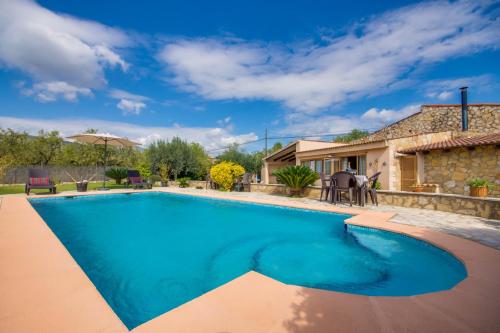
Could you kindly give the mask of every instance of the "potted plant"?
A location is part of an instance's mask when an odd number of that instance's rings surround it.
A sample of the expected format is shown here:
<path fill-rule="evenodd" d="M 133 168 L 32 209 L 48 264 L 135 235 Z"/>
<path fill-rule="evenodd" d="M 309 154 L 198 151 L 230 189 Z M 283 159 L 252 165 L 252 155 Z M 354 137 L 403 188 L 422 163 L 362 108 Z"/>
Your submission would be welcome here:
<path fill-rule="evenodd" d="M 75 182 L 76 186 L 77 192 L 86 192 L 88 188 L 88 184 L 96 175 L 96 173 L 95 173 L 90 177 L 88 179 L 84 179 L 84 177 L 82 176 L 80 176 L 80 180 L 75 179 L 70 173 L 66 171 L 66 174 Z"/>
<path fill-rule="evenodd" d="M 167 187 L 168 186 L 169 174 L 169 169 L 167 164 L 161 164 L 158 169 L 158 171 L 161 181 L 160 179 L 162 188 L 163 187 Z"/>
<path fill-rule="evenodd" d="M 481 178 L 473 178 L 467 182 L 467 186 L 468 184 L 470 188 L 470 195 L 474 197 L 486 197 L 488 193 L 488 191 L 493 189 L 494 184 L 491 182 L 485 179 Z"/>
<path fill-rule="evenodd" d="M 419 193 L 424 191 L 424 185 L 422 184 L 417 183 L 412 186 L 413 193 L 414 192 L 415 192 Z"/>
<path fill-rule="evenodd" d="M 181 177 L 183 178 L 179 178 L 178 181 L 179 187 L 184 188 L 185 188 L 189 187 L 189 183 L 190 179 L 189 177 Z"/>
<path fill-rule="evenodd" d="M 148 179 L 148 181 L 151 186 L 151 187 L 155 185 L 156 183 L 161 181 L 161 177 L 158 175 L 151 175 Z"/>
<path fill-rule="evenodd" d="M 122 180 L 123 179 L 127 178 L 127 169 L 125 168 L 117 167 L 114 167 L 107 169 L 105 175 L 110 178 L 115 180 L 116 185 L 120 185 Z"/>
<path fill-rule="evenodd" d="M 289 189 L 291 196 L 300 196 L 306 187 L 315 183 L 319 179 L 319 175 L 306 166 L 289 166 L 287 167 L 281 168 L 274 171 L 273 175 L 276 176 L 279 182 L 285 184 Z"/>

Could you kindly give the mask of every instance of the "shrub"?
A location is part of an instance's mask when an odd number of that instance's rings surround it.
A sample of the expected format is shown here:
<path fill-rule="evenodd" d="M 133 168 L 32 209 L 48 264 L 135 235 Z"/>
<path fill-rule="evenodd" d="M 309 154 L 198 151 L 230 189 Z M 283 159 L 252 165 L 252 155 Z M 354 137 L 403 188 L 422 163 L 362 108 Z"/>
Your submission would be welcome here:
<path fill-rule="evenodd" d="M 127 178 L 127 169 L 125 168 L 109 168 L 111 169 L 107 169 L 105 175 L 110 178 L 115 180 L 115 183 L 119 185 L 120 184 L 121 184 L 122 179 Z"/>
<path fill-rule="evenodd" d="M 196 189 L 200 189 L 199 190 L 203 189 L 203 186 L 196 186 Z"/>
<path fill-rule="evenodd" d="M 245 169 L 241 165 L 231 162 L 222 162 L 216 165 L 215 165 L 210 169 L 210 173 L 212 180 L 220 186 L 222 190 L 226 191 L 230 191 L 233 185 L 235 180 L 240 177 L 245 173 Z"/>
<path fill-rule="evenodd" d="M 160 164 L 158 168 L 158 172 L 161 180 L 163 183 L 167 183 L 169 179 L 169 169 L 167 164 Z"/>
<path fill-rule="evenodd" d="M 466 183 L 471 187 L 487 187 L 489 191 L 493 190 L 494 186 L 495 185 L 491 182 L 485 179 L 481 178 L 474 178 L 470 180 Z"/>
<path fill-rule="evenodd" d="M 281 168 L 274 171 L 273 175 L 276 176 L 279 182 L 284 184 L 290 188 L 291 196 L 300 195 L 303 189 L 308 186 L 313 184 L 319 177 L 319 175 L 306 166 L 289 166 L 287 167 Z"/>
<path fill-rule="evenodd" d="M 150 184 L 155 185 L 155 183 L 161 181 L 161 177 L 158 175 L 151 175 L 148 180 Z"/>
<path fill-rule="evenodd" d="M 143 178 L 148 179 L 152 174 L 151 170 L 151 166 L 148 162 L 144 161 L 140 161 L 136 166 L 136 168 L 140 174 Z"/>
<path fill-rule="evenodd" d="M 381 190 L 382 188 L 381 184 L 379 180 L 377 180 L 374 185 L 374 188 L 377 190 Z"/>
<path fill-rule="evenodd" d="M 179 187 L 184 188 L 188 187 L 189 185 L 190 178 L 188 177 L 183 177 L 178 179 Z"/>
<path fill-rule="evenodd" d="M 7 155 L 3 155 L 5 156 L 0 156 L 0 183 L 2 182 L 3 178 L 5 175 L 7 170 L 13 163 L 13 158 Z"/>

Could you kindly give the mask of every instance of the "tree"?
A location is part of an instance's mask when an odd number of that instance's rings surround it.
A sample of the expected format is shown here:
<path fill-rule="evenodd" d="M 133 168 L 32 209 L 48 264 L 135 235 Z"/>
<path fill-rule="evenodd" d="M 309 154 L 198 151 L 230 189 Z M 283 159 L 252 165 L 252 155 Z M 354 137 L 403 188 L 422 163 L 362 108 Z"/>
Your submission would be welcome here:
<path fill-rule="evenodd" d="M 106 176 L 112 179 L 114 179 L 116 184 L 119 185 L 121 184 L 122 179 L 128 178 L 127 177 L 127 170 L 126 168 L 122 168 L 118 167 L 120 168 L 111 168 L 107 170 L 106 171 Z"/>
<path fill-rule="evenodd" d="M 268 149 L 268 154 L 271 154 L 283 148 L 283 144 L 281 142 L 277 142 L 270 148 L 272 149 Z"/>
<path fill-rule="evenodd" d="M 217 157 L 217 161 L 228 161 L 236 163 L 243 166 L 247 172 L 257 175 L 259 175 L 261 171 L 263 163 L 263 159 L 265 156 L 264 151 L 257 151 L 252 153 L 248 153 L 239 150 L 239 147 L 236 143 L 223 153 Z M 276 148 L 282 145 L 276 145 L 271 149 L 282 149 L 280 148 Z"/>
<path fill-rule="evenodd" d="M 147 150 L 146 153 L 151 164 L 152 168 L 155 172 L 159 170 L 160 166 L 164 164 L 168 166 L 168 170 L 175 180 L 181 176 L 187 176 L 198 179 L 205 175 L 210 164 L 208 156 L 202 146 L 196 143 L 188 143 L 175 136 L 171 141 L 160 140 L 150 145 Z"/>
<path fill-rule="evenodd" d="M 369 132 L 364 130 L 354 129 L 349 133 L 344 135 L 340 135 L 335 138 L 333 142 L 346 143 L 359 139 L 360 139 L 369 135 Z"/>
<path fill-rule="evenodd" d="M 34 139 L 30 140 L 29 148 L 30 156 L 30 160 L 29 164 L 45 166 L 54 160 L 56 156 L 60 151 L 63 144 L 63 139 L 59 136 L 59 132 L 55 131 L 47 132 L 40 130 L 38 134 Z"/>
<path fill-rule="evenodd" d="M 28 148 L 29 138 L 27 132 L 17 132 L 11 129 L 4 130 L 0 128 L 0 156 L 4 157 L 5 160 L 9 159 L 9 165 L 13 166 L 20 165 L 28 165 L 29 153 Z"/>
<path fill-rule="evenodd" d="M 194 164 L 189 172 L 191 178 L 203 180 L 206 176 L 209 170 L 211 163 L 209 157 L 204 148 L 200 144 L 196 143 L 190 143 L 190 149 L 193 155 L 194 159 Z"/>

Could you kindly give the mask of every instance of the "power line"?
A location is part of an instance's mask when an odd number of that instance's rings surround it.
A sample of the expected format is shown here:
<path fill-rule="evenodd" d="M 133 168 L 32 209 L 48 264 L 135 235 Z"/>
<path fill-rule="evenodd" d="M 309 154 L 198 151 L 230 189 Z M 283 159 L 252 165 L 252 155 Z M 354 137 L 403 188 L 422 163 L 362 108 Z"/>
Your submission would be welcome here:
<path fill-rule="evenodd" d="M 260 139 L 258 139 L 244 142 L 240 143 L 235 143 L 239 146 L 240 146 L 252 143 L 259 142 L 265 140 L 262 138 Z M 207 152 L 211 152 L 223 150 L 231 148 L 234 145 L 230 145 L 226 146 L 214 149 L 208 150 L 207 151 Z"/>
<path fill-rule="evenodd" d="M 344 132 L 322 133 L 316 133 L 308 135 L 283 136 L 268 137 L 267 134 L 267 129 L 265 138 L 262 138 L 254 140 L 243 142 L 236 145 L 241 146 L 262 141 L 272 140 L 287 139 L 293 139 L 306 138 L 317 137 L 332 136 L 336 136 L 350 134 L 351 132 Z M 212 152 L 224 150 L 231 148 L 234 145 L 230 145 L 218 148 L 209 150 L 206 152 Z M 372 129 L 358 129 L 363 131 L 367 131 L 369 132 L 374 130 Z"/>

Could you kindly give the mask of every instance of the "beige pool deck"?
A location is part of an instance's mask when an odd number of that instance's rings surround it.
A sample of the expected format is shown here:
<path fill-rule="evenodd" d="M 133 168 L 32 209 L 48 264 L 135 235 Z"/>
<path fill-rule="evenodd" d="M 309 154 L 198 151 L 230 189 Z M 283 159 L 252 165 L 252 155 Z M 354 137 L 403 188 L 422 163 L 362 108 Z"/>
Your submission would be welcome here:
<path fill-rule="evenodd" d="M 256 333 L 265 332 L 309 333 L 334 332 L 500 332 L 500 251 L 462 238 L 413 226 L 388 222 L 393 213 L 311 204 L 271 199 L 245 198 L 212 192 L 192 194 L 310 209 L 355 214 L 346 223 L 382 229 L 405 234 L 425 240 L 450 252 L 465 263 L 469 277 L 450 290 L 409 297 L 371 297 L 313 289 L 284 284 L 255 272 L 250 272 L 179 307 L 163 314 L 133 329 L 135 333 L 164 332 Z M 129 332 L 66 249 L 22 195 L 4 196 L 0 204 L 0 333 L 21 332 Z M 173 187 L 154 191 L 177 192 Z M 115 190 L 107 193 L 126 192 Z M 87 192 L 93 194 L 103 192 Z"/>

